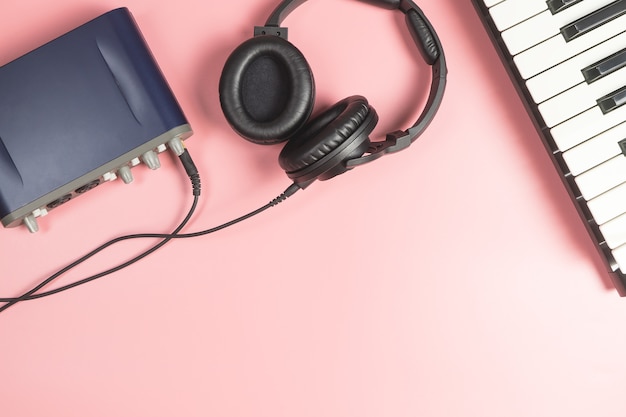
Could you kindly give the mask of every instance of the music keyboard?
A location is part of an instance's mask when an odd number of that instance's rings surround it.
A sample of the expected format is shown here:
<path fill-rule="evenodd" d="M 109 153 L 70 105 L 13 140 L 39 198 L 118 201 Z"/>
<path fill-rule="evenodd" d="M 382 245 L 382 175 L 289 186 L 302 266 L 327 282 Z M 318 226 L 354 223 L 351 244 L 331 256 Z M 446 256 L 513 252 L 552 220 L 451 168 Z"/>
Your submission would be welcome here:
<path fill-rule="evenodd" d="M 621 296 L 626 296 L 626 0 L 472 0 L 546 147 L 587 228 L 606 262 L 616 288 Z"/>

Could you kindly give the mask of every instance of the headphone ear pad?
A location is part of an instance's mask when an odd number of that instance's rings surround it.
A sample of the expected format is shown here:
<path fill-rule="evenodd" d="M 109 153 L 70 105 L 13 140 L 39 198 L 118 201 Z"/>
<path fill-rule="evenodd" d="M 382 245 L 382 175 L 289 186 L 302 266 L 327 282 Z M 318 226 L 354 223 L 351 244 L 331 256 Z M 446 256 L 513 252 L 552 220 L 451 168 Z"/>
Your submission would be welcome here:
<path fill-rule="evenodd" d="M 281 142 L 288 139 L 303 126 L 311 115 L 314 103 L 315 87 L 313 76 L 309 65 L 301 52 L 289 42 L 277 36 L 265 35 L 249 39 L 233 51 L 226 62 L 220 79 L 219 88 L 220 101 L 224 115 L 233 129 L 241 136 L 255 143 L 270 144 Z"/>
<path fill-rule="evenodd" d="M 352 96 L 342 100 L 310 121 L 305 127 L 286 144 L 279 156 L 279 164 L 287 173 L 289 177 L 297 181 L 308 181 L 316 179 L 325 180 L 346 171 L 343 162 L 348 159 L 359 157 L 366 152 L 370 144 L 369 136 L 378 121 L 378 116 L 376 112 L 368 103 L 367 98 L 360 96 Z"/>

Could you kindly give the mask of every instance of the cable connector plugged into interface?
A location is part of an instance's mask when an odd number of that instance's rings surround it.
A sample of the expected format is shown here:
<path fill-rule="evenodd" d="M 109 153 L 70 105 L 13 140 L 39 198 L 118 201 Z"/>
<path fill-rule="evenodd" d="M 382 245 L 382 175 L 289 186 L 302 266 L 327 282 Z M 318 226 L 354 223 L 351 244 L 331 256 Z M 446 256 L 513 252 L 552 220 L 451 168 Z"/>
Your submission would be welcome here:
<path fill-rule="evenodd" d="M 168 142 L 168 145 L 170 149 L 175 155 L 180 157 L 185 151 L 185 147 L 181 138 L 180 135 L 174 138 Z"/>
<path fill-rule="evenodd" d="M 191 181 L 193 189 L 193 196 L 200 196 L 201 192 L 201 183 L 199 174 L 198 170 L 189 153 L 187 149 L 183 149 L 185 150 L 178 156 L 185 170 Z"/>

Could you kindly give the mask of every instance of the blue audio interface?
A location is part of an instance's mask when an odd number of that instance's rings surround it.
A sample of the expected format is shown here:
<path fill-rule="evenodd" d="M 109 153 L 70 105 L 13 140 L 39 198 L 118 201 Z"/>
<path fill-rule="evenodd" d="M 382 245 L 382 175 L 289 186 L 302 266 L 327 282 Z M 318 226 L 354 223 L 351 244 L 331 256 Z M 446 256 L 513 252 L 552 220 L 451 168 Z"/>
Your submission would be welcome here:
<path fill-rule="evenodd" d="M 108 12 L 0 68 L 0 219 L 4 227 L 14 227 L 23 224 L 32 232 L 38 231 L 37 218 L 104 182 L 119 178 L 127 183 L 132 182 L 132 167 L 145 162 L 152 170 L 159 167 L 158 153 L 170 148 L 177 154 L 184 152 L 182 141 L 191 136 L 192 130 L 128 9 L 122 8 Z"/>

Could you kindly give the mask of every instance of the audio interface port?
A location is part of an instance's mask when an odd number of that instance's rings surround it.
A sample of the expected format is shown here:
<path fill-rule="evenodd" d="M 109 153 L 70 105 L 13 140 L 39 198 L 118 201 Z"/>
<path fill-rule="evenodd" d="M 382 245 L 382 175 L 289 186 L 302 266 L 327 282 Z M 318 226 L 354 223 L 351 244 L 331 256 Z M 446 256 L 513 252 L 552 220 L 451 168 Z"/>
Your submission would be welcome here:
<path fill-rule="evenodd" d="M 78 194 L 82 194 L 93 189 L 99 185 L 100 185 L 100 180 L 98 179 L 76 189 L 75 192 Z"/>
<path fill-rule="evenodd" d="M 72 196 L 71 194 L 67 194 L 62 197 L 48 204 L 47 207 L 50 209 L 54 209 L 71 200 Z"/>

